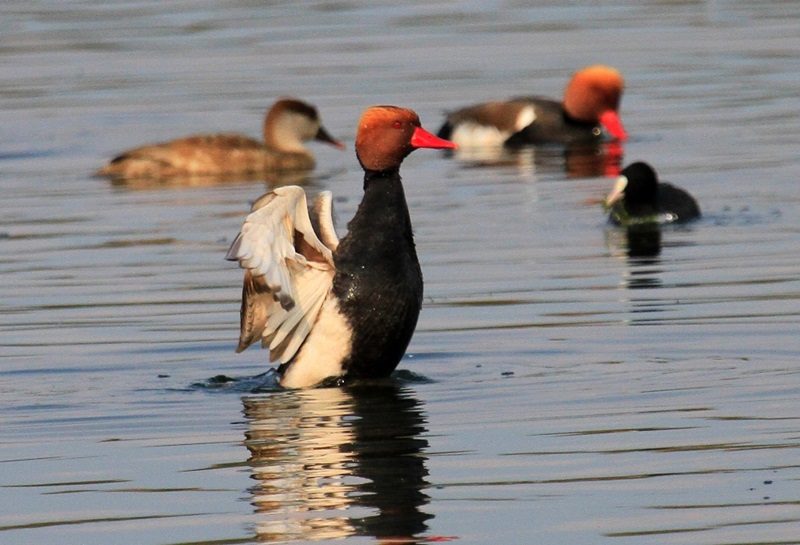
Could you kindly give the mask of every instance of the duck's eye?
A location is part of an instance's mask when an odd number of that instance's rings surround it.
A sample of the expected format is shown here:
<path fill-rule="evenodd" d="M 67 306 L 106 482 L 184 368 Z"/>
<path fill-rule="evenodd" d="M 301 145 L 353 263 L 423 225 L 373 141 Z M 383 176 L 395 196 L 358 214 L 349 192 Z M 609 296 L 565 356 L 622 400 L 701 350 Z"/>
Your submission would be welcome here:
<path fill-rule="evenodd" d="M 402 128 L 402 122 L 400 121 L 395 121 L 392 123 L 392 127 L 396 129 L 398 129 Z"/>

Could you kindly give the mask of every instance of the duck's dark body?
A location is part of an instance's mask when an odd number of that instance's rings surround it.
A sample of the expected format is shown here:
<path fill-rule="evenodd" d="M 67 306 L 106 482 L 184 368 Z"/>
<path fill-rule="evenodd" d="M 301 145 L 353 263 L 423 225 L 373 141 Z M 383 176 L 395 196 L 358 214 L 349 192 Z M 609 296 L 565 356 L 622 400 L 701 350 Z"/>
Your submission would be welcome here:
<path fill-rule="evenodd" d="M 536 117 L 531 123 L 510 135 L 502 144 L 508 147 L 516 147 L 534 144 L 581 144 L 603 141 L 602 127 L 597 123 L 591 123 L 575 120 L 568 115 L 561 103 L 555 100 L 539 97 L 519 97 L 502 104 L 497 103 L 477 105 L 452 112 L 436 134 L 441 138 L 450 139 L 460 123 L 474 123 L 504 128 L 512 124 L 521 108 L 532 107 Z"/>
<path fill-rule="evenodd" d="M 602 141 L 602 130 L 599 124 L 583 122 L 570 118 L 559 101 L 536 97 L 517 99 L 526 101 L 534 107 L 537 119 L 532 123 L 506 140 L 505 145 L 510 147 L 531 144 L 572 144 L 598 142 Z"/>
<path fill-rule="evenodd" d="M 364 197 L 355 215 L 348 225 L 348 234 L 343 238 L 334 254 L 336 272 L 333 282 L 332 294 L 338 302 L 340 311 L 350 325 L 353 333 L 350 352 L 341 364 L 347 376 L 360 378 L 387 376 L 395 369 L 411 339 L 421 309 L 423 289 L 422 275 L 415 249 L 410 218 L 398 170 L 394 169 L 386 172 L 366 171 L 364 183 Z"/>

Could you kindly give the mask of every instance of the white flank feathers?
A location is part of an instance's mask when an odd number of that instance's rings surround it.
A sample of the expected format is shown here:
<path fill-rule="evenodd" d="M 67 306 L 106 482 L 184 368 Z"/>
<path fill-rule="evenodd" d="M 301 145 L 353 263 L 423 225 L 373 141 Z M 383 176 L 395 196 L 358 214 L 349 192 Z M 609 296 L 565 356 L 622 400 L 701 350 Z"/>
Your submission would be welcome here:
<path fill-rule="evenodd" d="M 474 121 L 466 120 L 460 122 L 455 125 L 449 139 L 462 147 L 500 147 L 513 134 L 523 129 L 535 121 L 536 117 L 535 108 L 531 106 L 526 106 L 519 111 L 515 120 L 513 130 L 502 130 L 492 124 L 482 124 Z"/>
<path fill-rule="evenodd" d="M 342 375 L 342 369 L 341 364 L 350 351 L 353 333 L 345 317 L 340 313 L 337 302 L 333 299 L 327 299 L 322 308 L 313 329 L 307 337 L 302 347 L 296 357 L 286 369 L 280 381 L 282 386 L 289 388 L 302 388 L 316 385 L 327 378 Z"/>
<path fill-rule="evenodd" d="M 491 125 L 484 125 L 473 122 L 466 121 L 457 124 L 450 135 L 450 140 L 454 142 L 460 147 L 473 147 L 502 146 L 505 141 L 512 133 L 500 130 L 496 127 Z"/>
<path fill-rule="evenodd" d="M 527 106 L 521 110 L 517 117 L 515 125 L 516 131 L 520 131 L 535 121 L 536 117 L 535 110 L 533 106 Z"/>

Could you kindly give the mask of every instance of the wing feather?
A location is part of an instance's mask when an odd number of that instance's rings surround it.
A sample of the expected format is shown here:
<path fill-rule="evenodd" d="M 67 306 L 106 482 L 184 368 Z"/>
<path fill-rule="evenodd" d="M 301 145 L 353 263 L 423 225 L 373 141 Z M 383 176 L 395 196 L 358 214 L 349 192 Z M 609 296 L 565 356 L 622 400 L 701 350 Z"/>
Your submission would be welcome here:
<path fill-rule="evenodd" d="M 317 233 L 318 232 L 321 240 L 331 251 L 335 251 L 339 244 L 339 240 L 336 233 L 333 219 L 332 200 L 332 193 L 329 191 L 323 191 L 315 198 L 311 211 L 311 219 Z"/>
<path fill-rule="evenodd" d="M 264 195 L 255 202 L 240 231 L 227 253 L 226 259 L 238 261 L 245 272 L 242 294 L 240 341 L 236 351 L 241 351 L 260 338 L 264 347 L 269 347 L 271 359 L 286 363 L 293 357 L 302 344 L 316 321 L 323 303 L 331 289 L 334 272 L 334 266 L 331 248 L 320 240 L 312 225 L 305 193 L 301 187 L 285 186 Z M 332 226 L 332 219 L 326 221 Z"/>

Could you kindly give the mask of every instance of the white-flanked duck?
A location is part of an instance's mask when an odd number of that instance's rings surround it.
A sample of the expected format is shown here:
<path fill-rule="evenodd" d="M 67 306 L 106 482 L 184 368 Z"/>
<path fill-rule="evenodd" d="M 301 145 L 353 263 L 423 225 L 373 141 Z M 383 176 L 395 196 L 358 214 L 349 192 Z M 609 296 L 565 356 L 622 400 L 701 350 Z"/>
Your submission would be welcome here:
<path fill-rule="evenodd" d="M 321 123 L 316 108 L 305 102 L 292 98 L 281 98 L 266 113 L 263 125 L 263 141 L 238 134 L 199 134 L 161 143 L 143 146 L 123 152 L 98 171 L 97 175 L 125 179 L 148 178 L 166 178 L 182 176 L 216 176 L 237 174 L 281 172 L 312 169 L 315 164 L 314 158 L 303 142 L 316 139 L 344 150 L 344 145 L 330 135 Z"/>
<path fill-rule="evenodd" d="M 507 146 L 554 143 L 563 144 L 589 143 L 602 141 L 604 129 L 613 139 L 624 141 L 628 137 L 619 115 L 619 107 L 624 88 L 624 79 L 617 69 L 605 65 L 594 65 L 583 68 L 574 74 L 565 88 L 563 101 L 559 101 L 540 97 L 522 97 L 473 105 L 449 113 L 437 136 L 449 139 L 462 147 Z"/>
<path fill-rule="evenodd" d="M 605 207 L 609 212 L 609 218 L 612 223 L 627 226 L 643 224 L 668 223 L 680 223 L 699 218 L 701 214 L 698 203 L 688 192 L 667 182 L 659 182 L 656 172 L 649 164 L 642 162 L 635 162 L 624 168 L 604 202 Z"/>
<path fill-rule="evenodd" d="M 295 186 L 281 187 L 257 199 L 226 256 L 245 269 L 242 297 L 239 352 L 258 340 L 270 350 L 270 360 L 279 362 L 280 385 L 292 388 L 310 387 L 332 378 L 366 378 L 388 376 L 400 361 L 415 329 L 422 302 L 423 284 L 399 168 L 404 158 L 416 148 L 453 149 L 455 145 L 422 129 L 416 112 L 393 106 L 377 106 L 366 109 L 359 122 L 355 145 L 357 157 L 364 170 L 364 195 L 355 215 L 348 225 L 348 233 L 339 241 L 333 226 L 330 192 L 321 192 L 309 214 L 304 190 Z"/>

